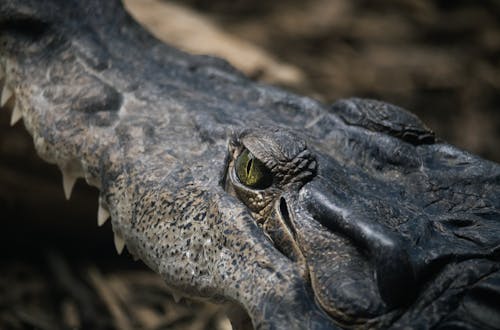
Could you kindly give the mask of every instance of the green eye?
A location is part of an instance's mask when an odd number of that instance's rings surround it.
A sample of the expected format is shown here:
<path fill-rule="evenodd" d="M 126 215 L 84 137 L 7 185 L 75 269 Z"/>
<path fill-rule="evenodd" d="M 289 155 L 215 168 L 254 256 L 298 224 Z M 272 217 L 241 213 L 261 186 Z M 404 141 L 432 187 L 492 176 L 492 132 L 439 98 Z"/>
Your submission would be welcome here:
<path fill-rule="evenodd" d="M 240 182 L 247 186 L 259 189 L 263 189 L 269 187 L 272 183 L 272 175 L 268 168 L 259 160 L 252 154 L 248 150 L 244 150 L 238 157 L 235 164 L 236 169 L 236 173 Z"/>

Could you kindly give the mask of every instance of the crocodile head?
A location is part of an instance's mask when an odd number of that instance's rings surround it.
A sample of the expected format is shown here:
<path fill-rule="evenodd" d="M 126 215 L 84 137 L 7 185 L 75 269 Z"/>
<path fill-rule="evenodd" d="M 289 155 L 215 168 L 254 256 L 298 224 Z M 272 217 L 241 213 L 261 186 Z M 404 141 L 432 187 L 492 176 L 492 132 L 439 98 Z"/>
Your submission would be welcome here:
<path fill-rule="evenodd" d="M 125 247 L 163 277 L 171 288 L 188 296 L 233 301 L 244 308 L 256 328 L 321 329 L 340 327 L 380 328 L 458 326 L 495 326 L 500 318 L 496 297 L 500 294 L 499 250 L 500 238 L 500 166 L 439 141 L 415 116 L 398 107 L 376 101 L 356 99 L 342 100 L 329 107 L 312 100 L 250 81 L 222 61 L 208 57 L 191 56 L 158 42 L 134 22 L 117 1 L 35 0 L 5 0 L 0 3 L 0 71 L 3 86 L 1 106 L 13 110 L 12 124 L 21 119 L 32 136 L 40 157 L 61 167 L 65 191 L 69 197 L 72 184 L 79 176 L 100 190 L 99 224 L 111 216 L 118 252 Z"/>

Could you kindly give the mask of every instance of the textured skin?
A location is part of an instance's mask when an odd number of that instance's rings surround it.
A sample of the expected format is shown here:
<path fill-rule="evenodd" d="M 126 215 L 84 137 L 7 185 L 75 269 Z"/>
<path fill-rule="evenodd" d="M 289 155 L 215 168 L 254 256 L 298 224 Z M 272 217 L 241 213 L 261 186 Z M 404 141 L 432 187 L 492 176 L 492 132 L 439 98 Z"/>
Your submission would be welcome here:
<path fill-rule="evenodd" d="M 250 81 L 219 59 L 187 55 L 155 40 L 128 16 L 117 1 L 35 0 L 3 0 L 0 4 L 0 65 L 5 77 L 3 84 L 15 93 L 5 106 L 21 110 L 24 122 L 42 159 L 58 165 L 66 175 L 79 176 L 100 190 L 100 205 L 110 212 L 114 233 L 125 240 L 127 249 L 164 278 L 167 284 L 184 295 L 236 302 L 247 311 L 256 329 L 330 329 L 338 327 L 379 328 L 499 328 L 500 316 L 500 166 L 441 142 L 415 116 L 397 107 L 380 102 L 356 99 L 342 100 L 329 107 L 312 100 Z M 234 160 L 246 148 L 271 170 L 274 184 L 263 190 L 250 189 L 239 182 L 234 170 Z"/>

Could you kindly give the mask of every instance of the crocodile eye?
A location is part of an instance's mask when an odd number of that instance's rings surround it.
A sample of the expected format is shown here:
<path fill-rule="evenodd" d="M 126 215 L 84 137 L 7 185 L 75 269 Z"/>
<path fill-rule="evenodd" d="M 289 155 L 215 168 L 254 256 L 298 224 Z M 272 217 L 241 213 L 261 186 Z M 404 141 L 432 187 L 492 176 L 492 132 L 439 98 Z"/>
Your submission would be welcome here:
<path fill-rule="evenodd" d="M 272 183 L 273 179 L 270 170 L 259 160 L 251 153 L 247 150 L 244 150 L 238 157 L 235 164 L 236 172 L 237 176 L 241 183 L 249 187 L 259 189 L 263 189 L 269 187 Z"/>

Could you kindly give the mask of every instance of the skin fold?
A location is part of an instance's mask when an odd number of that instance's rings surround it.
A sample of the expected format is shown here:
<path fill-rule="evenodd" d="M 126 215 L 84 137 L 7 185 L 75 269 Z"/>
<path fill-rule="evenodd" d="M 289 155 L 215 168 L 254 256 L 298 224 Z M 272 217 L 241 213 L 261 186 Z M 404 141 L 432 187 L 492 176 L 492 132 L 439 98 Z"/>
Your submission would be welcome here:
<path fill-rule="evenodd" d="M 127 14 L 118 1 L 34 0 L 5 0 L 0 3 L 0 71 L 2 86 L 2 107 L 12 109 L 12 124 L 21 120 L 33 139 L 39 157 L 60 167 L 67 197 L 77 177 L 99 189 L 99 224 L 110 216 L 118 252 L 125 247 L 161 276 L 170 287 L 186 296 L 233 302 L 244 309 L 256 329 L 415 328 L 494 329 L 500 322 L 500 166 L 444 143 L 414 115 L 398 107 L 380 101 L 357 99 L 341 100 L 330 106 L 249 80 L 224 61 L 211 57 L 187 55 L 154 39 Z"/>

